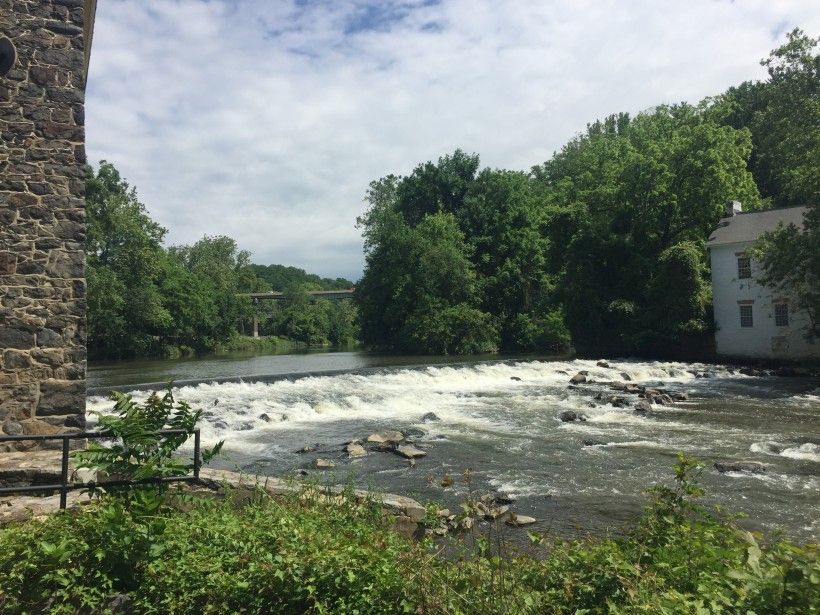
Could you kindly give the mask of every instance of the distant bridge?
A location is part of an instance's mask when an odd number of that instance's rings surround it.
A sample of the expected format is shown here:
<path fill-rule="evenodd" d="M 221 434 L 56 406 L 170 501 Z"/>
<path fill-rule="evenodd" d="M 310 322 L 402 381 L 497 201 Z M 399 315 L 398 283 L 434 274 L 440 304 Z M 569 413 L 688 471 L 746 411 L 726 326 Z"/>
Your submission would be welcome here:
<path fill-rule="evenodd" d="M 349 289 L 308 291 L 305 293 L 315 300 L 329 300 L 334 301 L 348 299 L 352 299 L 354 294 L 354 288 Z M 249 297 L 255 304 L 261 300 L 267 300 L 280 301 L 286 299 L 286 293 L 275 291 L 268 292 L 248 293 L 242 293 L 238 296 Z M 253 337 L 258 339 L 259 333 L 258 318 L 254 313 L 252 324 Z"/>

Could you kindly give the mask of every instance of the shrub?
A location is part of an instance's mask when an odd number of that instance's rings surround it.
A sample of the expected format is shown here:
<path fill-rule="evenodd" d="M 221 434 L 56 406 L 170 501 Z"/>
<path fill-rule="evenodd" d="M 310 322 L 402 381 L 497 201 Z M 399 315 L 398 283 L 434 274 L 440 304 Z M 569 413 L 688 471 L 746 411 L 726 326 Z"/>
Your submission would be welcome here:
<path fill-rule="evenodd" d="M 634 530 L 625 537 L 566 541 L 530 534 L 538 552 L 533 556 L 498 552 L 484 536 L 475 537 L 473 550 L 451 560 L 440 556 L 441 546 L 429 541 L 413 542 L 398 536 L 378 506 L 348 497 L 339 502 L 304 495 L 275 500 L 262 493 L 248 500 L 196 501 L 187 512 L 165 508 L 158 513 L 164 521 L 160 532 L 151 536 L 149 549 L 135 548 L 131 537 L 145 535 L 146 519 L 125 508 L 113 519 L 102 504 L 0 529 L 0 613 L 52 613 L 105 612 L 111 596 L 126 592 L 135 613 L 414 613 L 437 614 L 645 613 L 808 614 L 820 612 L 820 556 L 817 545 L 799 546 L 785 542 L 766 544 L 734 525 L 733 521 L 696 504 L 701 492 L 697 485 L 698 463 L 681 456 L 673 485 L 652 489 L 650 505 Z"/>

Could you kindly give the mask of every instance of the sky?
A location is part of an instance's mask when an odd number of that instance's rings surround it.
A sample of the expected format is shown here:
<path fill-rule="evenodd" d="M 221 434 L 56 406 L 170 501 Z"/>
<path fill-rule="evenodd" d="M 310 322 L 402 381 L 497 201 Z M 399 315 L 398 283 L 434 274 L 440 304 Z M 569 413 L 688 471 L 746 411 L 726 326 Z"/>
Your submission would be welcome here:
<path fill-rule="evenodd" d="M 191 244 L 206 235 L 229 235 L 259 263 L 294 265 L 325 276 L 359 279 L 363 266 L 362 241 L 354 221 L 366 208 L 363 198 L 369 182 L 391 173 L 408 174 L 418 164 L 461 149 L 481 156 L 482 166 L 525 170 L 544 161 L 591 121 L 619 111 L 636 113 L 661 103 L 696 102 L 742 81 L 766 76 L 759 62 L 797 25 L 813 36 L 820 35 L 820 3 L 813 0 L 439 0 L 99 0 L 86 97 L 87 150 L 90 161 L 109 160 L 136 189 L 152 217 L 168 229 L 166 244 Z"/>

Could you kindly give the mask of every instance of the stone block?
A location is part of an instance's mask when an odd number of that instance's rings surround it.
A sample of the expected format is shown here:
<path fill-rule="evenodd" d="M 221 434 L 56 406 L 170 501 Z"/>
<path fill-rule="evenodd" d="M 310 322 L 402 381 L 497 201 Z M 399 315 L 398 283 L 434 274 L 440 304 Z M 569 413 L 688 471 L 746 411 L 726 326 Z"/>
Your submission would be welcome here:
<path fill-rule="evenodd" d="M 38 393 L 38 389 L 36 384 L 19 384 L 17 385 L 8 385 L 0 386 L 0 420 L 22 419 L 27 418 L 32 416 L 37 403 Z"/>
<path fill-rule="evenodd" d="M 4 325 L 0 327 L 0 348 L 27 349 L 34 347 L 35 343 L 34 334 L 29 331 L 13 328 Z"/>
<path fill-rule="evenodd" d="M 0 275 L 12 275 L 16 273 L 17 256 L 13 252 L 0 252 Z M 2 216 L 0 216 L 0 222 L 2 222 Z"/>
<path fill-rule="evenodd" d="M 6 370 L 13 370 L 31 367 L 31 358 L 27 352 L 15 350 L 6 350 L 3 354 L 3 365 Z"/>
<path fill-rule="evenodd" d="M 36 335 L 36 345 L 41 348 L 60 347 L 64 345 L 63 337 L 55 331 L 47 328 L 45 328 L 38 331 Z"/>
<path fill-rule="evenodd" d="M 48 380 L 40 384 L 40 395 L 36 412 L 36 416 L 45 416 L 64 415 L 84 413 L 85 409 L 86 386 L 84 381 Z"/>

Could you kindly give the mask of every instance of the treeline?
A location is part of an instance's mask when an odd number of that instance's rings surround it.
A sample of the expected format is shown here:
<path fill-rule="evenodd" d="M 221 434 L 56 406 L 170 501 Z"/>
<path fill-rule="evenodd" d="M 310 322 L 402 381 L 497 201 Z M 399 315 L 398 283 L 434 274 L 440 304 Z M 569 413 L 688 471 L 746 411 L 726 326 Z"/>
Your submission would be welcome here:
<path fill-rule="evenodd" d="M 517 351 L 564 351 L 573 345 L 581 352 L 665 355 L 701 349 L 713 330 L 708 264 L 704 244 L 730 199 L 743 201 L 744 209 L 820 202 L 820 116 L 817 41 L 796 30 L 788 35 L 788 41 L 763 62 L 769 73 L 767 81 L 746 83 L 698 104 L 663 105 L 632 118 L 623 112 L 593 123 L 544 163 L 527 172 L 480 168 L 479 157 L 460 151 L 420 165 L 407 177 L 388 176 L 372 182 L 366 196 L 368 210 L 358 221 L 365 239 L 366 270 L 357 291 L 364 343 L 375 347 L 412 352 L 467 353 L 499 349 Z"/>
<path fill-rule="evenodd" d="M 355 285 L 352 281 L 342 278 L 324 278 L 315 274 L 311 274 L 300 268 L 276 264 L 264 265 L 250 264 L 251 269 L 258 278 L 268 284 L 269 288 L 274 291 L 282 292 L 296 287 L 308 290 L 331 290 L 350 289 Z"/>
<path fill-rule="evenodd" d="M 272 335 L 282 335 L 306 345 L 349 344 L 356 338 L 356 312 L 348 300 L 345 305 L 308 301 L 303 289 L 314 289 L 316 285 L 349 283 L 343 280 L 327 281 L 298 269 L 279 266 L 262 267 L 251 264 L 249 252 L 239 249 L 235 240 L 225 236 L 207 236 L 190 246 L 162 246 L 167 230 L 152 220 L 133 187 L 129 186 L 112 164 L 102 161 L 97 170 L 88 167 L 86 171 L 88 319 L 88 349 L 91 358 L 123 358 L 209 352 L 223 345 L 242 347 L 241 339 L 237 339 L 239 327 L 249 332 L 249 323 L 256 315 Z M 268 302 L 256 304 L 240 294 L 281 289 L 288 290 L 287 300 L 272 308 Z M 277 273 L 288 285 L 276 287 L 256 273 L 260 271 Z"/>
<path fill-rule="evenodd" d="M 316 300 L 308 294 L 307 290 L 317 290 L 309 285 L 291 285 L 284 290 L 285 295 L 283 299 L 278 301 L 262 301 L 258 307 L 259 329 L 260 334 L 281 336 L 314 347 L 328 346 L 339 347 L 346 347 L 355 343 L 359 334 L 356 309 L 351 299 L 330 301 L 326 300 Z"/>

